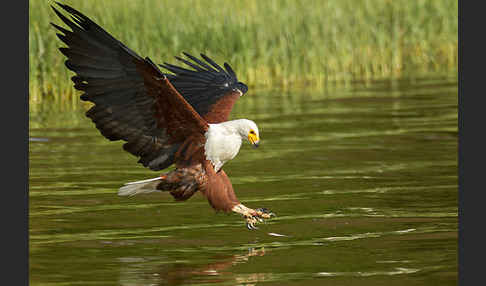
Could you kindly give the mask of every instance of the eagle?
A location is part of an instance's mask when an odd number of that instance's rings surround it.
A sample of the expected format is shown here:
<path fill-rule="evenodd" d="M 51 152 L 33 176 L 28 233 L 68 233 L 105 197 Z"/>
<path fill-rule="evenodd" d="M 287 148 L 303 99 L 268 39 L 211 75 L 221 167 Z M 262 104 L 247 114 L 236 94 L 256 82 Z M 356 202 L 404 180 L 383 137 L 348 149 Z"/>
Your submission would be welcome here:
<path fill-rule="evenodd" d="M 175 164 L 174 169 L 155 178 L 124 184 L 118 191 L 119 196 L 130 196 L 158 191 L 167 191 L 178 201 L 186 201 L 199 190 L 216 211 L 233 212 L 242 215 L 248 229 L 257 229 L 256 224 L 274 216 L 272 212 L 265 208 L 252 209 L 242 204 L 237 198 L 230 180 L 222 168 L 224 164 L 236 156 L 244 139 L 257 148 L 260 141 L 259 130 L 255 122 L 247 119 L 227 120 L 236 101 L 248 91 L 247 85 L 239 81 L 234 71 L 228 63 L 224 63 L 223 68 L 201 52 L 201 59 L 184 52 L 186 58 L 174 57 L 189 68 L 166 63 L 158 65 L 168 71 L 163 73 L 148 57 L 143 58 L 111 35 L 90 19 L 70 6 L 55 2 L 69 15 L 70 19 L 51 6 L 55 13 L 71 30 L 66 29 L 53 23 L 50 24 L 58 31 L 57 36 L 67 47 L 58 48 L 67 58 L 64 65 L 76 74 L 71 78 L 75 89 L 85 92 L 79 98 L 94 104 L 86 113 L 103 136 L 111 141 L 124 140 L 123 149 L 139 158 L 138 163 L 154 171 L 161 171 Z"/>

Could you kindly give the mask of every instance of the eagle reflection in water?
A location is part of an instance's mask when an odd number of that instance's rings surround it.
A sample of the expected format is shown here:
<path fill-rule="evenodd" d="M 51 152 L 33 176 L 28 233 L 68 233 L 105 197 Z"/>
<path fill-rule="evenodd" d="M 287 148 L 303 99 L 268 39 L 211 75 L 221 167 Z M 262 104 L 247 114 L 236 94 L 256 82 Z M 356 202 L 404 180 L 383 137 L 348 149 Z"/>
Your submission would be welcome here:
<path fill-rule="evenodd" d="M 178 285 L 216 283 L 232 283 L 239 285 L 251 286 L 258 282 L 265 280 L 265 273 L 256 273 L 239 275 L 231 271 L 233 266 L 246 263 L 250 261 L 251 257 L 265 256 L 265 250 L 263 247 L 258 249 L 250 248 L 247 253 L 243 254 L 217 256 L 211 259 L 214 262 L 206 264 L 191 264 L 182 262 L 166 263 L 160 264 L 160 258 L 156 258 L 159 263 L 154 262 L 149 262 L 150 259 L 134 258 L 128 258 L 120 259 L 126 262 L 127 266 L 121 269 L 119 281 L 119 285 L 123 286 L 140 285 L 139 283 L 150 285 Z"/>

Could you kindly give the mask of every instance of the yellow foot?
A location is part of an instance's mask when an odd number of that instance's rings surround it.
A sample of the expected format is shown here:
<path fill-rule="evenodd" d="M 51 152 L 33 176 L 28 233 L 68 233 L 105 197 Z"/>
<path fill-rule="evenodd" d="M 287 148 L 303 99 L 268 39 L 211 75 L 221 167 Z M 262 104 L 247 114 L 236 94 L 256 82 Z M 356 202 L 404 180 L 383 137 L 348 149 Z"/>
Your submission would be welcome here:
<path fill-rule="evenodd" d="M 264 219 L 268 219 L 275 216 L 275 214 L 269 210 L 265 208 L 252 209 L 245 206 L 241 204 L 239 204 L 234 207 L 231 209 L 235 212 L 240 214 L 244 217 L 246 221 L 246 225 L 249 230 L 257 229 L 259 228 L 255 226 L 257 223 L 261 223 L 264 222 Z"/>

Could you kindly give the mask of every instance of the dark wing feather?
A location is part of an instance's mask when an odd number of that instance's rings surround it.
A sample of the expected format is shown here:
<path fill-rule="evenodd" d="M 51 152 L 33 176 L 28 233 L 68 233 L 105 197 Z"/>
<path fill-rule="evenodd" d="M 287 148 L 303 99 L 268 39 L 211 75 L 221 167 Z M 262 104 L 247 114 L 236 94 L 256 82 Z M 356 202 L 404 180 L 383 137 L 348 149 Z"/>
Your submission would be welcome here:
<path fill-rule="evenodd" d="M 193 69 L 188 69 L 171 64 L 165 63 L 161 66 L 173 74 L 166 74 L 172 84 L 203 118 L 210 123 L 218 123 L 228 120 L 229 115 L 233 106 L 237 99 L 249 89 L 244 83 L 239 82 L 235 73 L 228 63 L 224 63 L 224 69 L 206 55 L 201 54 L 202 60 L 195 57 L 187 53 L 183 54 L 189 59 L 184 59 L 176 56 L 175 58 Z"/>
<path fill-rule="evenodd" d="M 165 129 L 170 136 L 169 143 L 174 142 L 180 143 L 184 141 L 195 134 L 203 137 L 208 128 L 208 125 L 185 99 L 179 93 L 173 86 L 164 74 L 163 75 L 148 57 L 144 61 L 136 60 L 136 65 L 140 73 L 143 77 L 147 95 L 156 99 L 155 102 L 155 115 L 158 127 Z"/>
<path fill-rule="evenodd" d="M 73 31 L 51 24 L 63 34 L 57 34 L 59 39 L 68 46 L 59 50 L 67 57 L 66 67 L 76 73 L 72 78 L 75 88 L 85 92 L 81 96 L 82 100 L 93 102 L 94 106 L 86 114 L 96 125 L 102 135 L 111 140 L 124 140 L 123 149 L 140 158 L 139 162 L 153 170 L 161 170 L 173 164 L 175 154 L 188 136 L 194 133 L 204 134 L 207 123 L 202 119 L 173 87 L 153 63 L 148 59 L 143 59 L 83 14 L 65 4 L 56 3 L 71 15 L 71 20 L 52 7 L 59 18 Z"/>

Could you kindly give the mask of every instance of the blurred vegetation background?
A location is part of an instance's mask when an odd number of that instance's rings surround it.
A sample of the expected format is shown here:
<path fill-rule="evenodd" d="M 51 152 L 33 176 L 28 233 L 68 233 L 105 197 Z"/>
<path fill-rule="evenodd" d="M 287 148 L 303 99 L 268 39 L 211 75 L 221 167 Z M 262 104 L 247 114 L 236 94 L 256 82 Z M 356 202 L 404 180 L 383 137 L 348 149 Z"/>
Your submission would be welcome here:
<path fill-rule="evenodd" d="M 424 76 L 431 74 L 457 74 L 458 56 L 458 0 L 428 0 L 264 0 L 207 0 L 203 1 L 191 0 L 178 1 L 166 0 L 84 0 L 80 1 L 64 1 L 90 18 L 141 56 L 148 56 L 156 63 L 176 63 L 175 57 L 185 51 L 195 55 L 204 52 L 221 64 L 226 61 L 235 69 L 240 80 L 246 83 L 252 88 L 322 88 L 330 84 Z M 54 1 L 29 0 L 29 88 L 31 105 L 46 102 L 78 102 L 79 93 L 73 89 L 70 78 L 73 74 L 64 67 L 65 58 L 57 49 L 64 45 L 55 35 L 55 29 L 48 23 L 52 22 L 65 26 L 49 7 Z"/>

